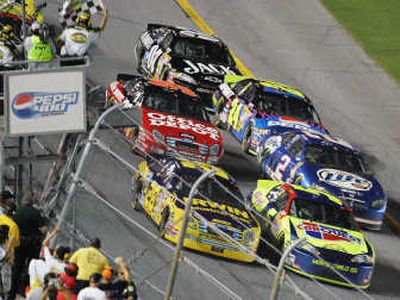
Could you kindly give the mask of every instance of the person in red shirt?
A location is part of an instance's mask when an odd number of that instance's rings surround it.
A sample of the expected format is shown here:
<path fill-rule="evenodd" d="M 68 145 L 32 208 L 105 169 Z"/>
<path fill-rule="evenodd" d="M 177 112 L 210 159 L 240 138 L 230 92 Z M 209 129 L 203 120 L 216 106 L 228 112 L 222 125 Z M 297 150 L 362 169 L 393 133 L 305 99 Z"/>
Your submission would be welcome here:
<path fill-rule="evenodd" d="M 57 300 L 77 300 L 77 296 L 73 291 L 75 287 L 76 283 L 76 278 L 65 273 L 64 273 L 59 276 L 60 280 L 59 287 L 57 295 Z"/>

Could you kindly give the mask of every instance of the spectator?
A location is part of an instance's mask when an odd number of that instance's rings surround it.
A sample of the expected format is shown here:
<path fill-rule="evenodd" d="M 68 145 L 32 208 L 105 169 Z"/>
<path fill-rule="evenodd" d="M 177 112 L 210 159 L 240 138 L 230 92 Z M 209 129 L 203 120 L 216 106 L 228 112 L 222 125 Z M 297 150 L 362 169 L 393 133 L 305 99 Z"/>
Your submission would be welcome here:
<path fill-rule="evenodd" d="M 33 193 L 27 193 L 23 200 L 23 204 L 16 212 L 14 216 L 15 223 L 18 225 L 20 232 L 20 238 L 21 240 L 20 245 L 15 252 L 15 259 L 12 272 L 12 281 L 10 295 L 11 298 L 15 298 L 16 293 L 23 293 L 24 287 L 28 285 L 28 279 L 26 275 L 26 271 L 31 260 L 39 258 L 41 246 L 41 241 L 44 233 L 46 233 L 48 229 L 46 225 L 47 221 L 42 216 L 40 211 L 34 207 L 35 199 Z"/>
<path fill-rule="evenodd" d="M 2 227 L 4 232 L 4 227 L 8 227 L 8 231 L 7 238 L 5 244 L 4 255 L 2 259 L 1 272 L 1 276 L 3 283 L 3 293 L 8 293 L 11 287 L 11 267 L 13 263 L 14 257 L 14 252 L 16 248 L 20 245 L 20 233 L 17 224 L 13 221 L 12 217 L 15 205 L 13 201 L 13 195 L 8 191 L 3 191 L 0 195 L 0 227 Z"/>
<path fill-rule="evenodd" d="M 49 245 L 52 239 L 60 232 L 60 227 L 56 226 L 47 237 L 43 240 L 42 245 L 42 254 L 47 265 L 50 271 L 59 274 L 63 273 L 68 261 L 71 252 L 70 248 L 62 245 L 57 246 L 53 252 L 49 247 Z"/>
<path fill-rule="evenodd" d="M 113 277 L 113 270 L 112 266 L 106 265 L 108 266 L 105 266 L 102 272 L 102 277 L 99 286 L 100 289 L 103 290 L 106 294 L 107 299 L 118 299 L 118 292 L 112 281 Z"/>
<path fill-rule="evenodd" d="M 69 247 L 59 246 L 53 251 L 48 247 L 51 240 L 59 231 L 59 227 L 56 227 L 44 240 L 42 244 L 42 250 L 40 259 L 32 259 L 29 264 L 28 270 L 29 276 L 29 282 L 31 289 L 40 286 L 43 282 L 45 274 L 52 272 L 56 274 L 60 274 L 64 272 L 67 267 L 66 261 L 67 261 L 70 255 L 70 251 Z M 75 265 L 75 271 L 77 268 Z M 73 276 L 76 277 L 76 274 Z"/>
<path fill-rule="evenodd" d="M 97 273 L 93 273 L 90 277 L 90 281 L 89 286 L 81 290 L 78 295 L 78 300 L 89 300 L 93 299 L 98 300 L 104 300 L 106 299 L 106 295 L 104 291 L 100 290 L 99 287 L 100 281 L 102 277 L 101 275 Z"/>
<path fill-rule="evenodd" d="M 76 278 L 65 273 L 64 273 L 60 275 L 59 287 L 57 295 L 57 300 L 75 300 L 78 298 L 77 297 L 73 290 L 74 290 L 76 283 Z"/>
<path fill-rule="evenodd" d="M 44 291 L 48 289 L 49 285 L 55 285 L 55 284 L 57 280 L 57 274 L 53 273 L 47 273 L 44 277 L 43 286 L 39 286 L 35 288 L 33 288 L 29 291 L 26 299 L 29 300 L 40 300 L 42 295 Z"/>
<path fill-rule="evenodd" d="M 107 259 L 100 251 L 101 246 L 101 242 L 99 238 L 95 238 L 91 240 L 89 247 L 79 249 L 74 253 L 70 259 L 70 262 L 74 263 L 79 267 L 77 278 L 77 285 L 76 290 L 78 291 L 85 287 L 89 286 L 89 282 L 90 276 L 94 273 L 101 273 L 104 267 L 109 264 Z"/>
<path fill-rule="evenodd" d="M 118 278 L 113 284 L 115 289 L 118 291 L 119 299 L 137 300 L 137 291 L 136 286 L 132 280 L 132 277 L 129 270 L 127 265 L 123 259 L 122 257 L 118 257 L 115 259 L 115 263 L 119 266 L 118 273 Z"/>
<path fill-rule="evenodd" d="M 24 42 L 24 46 L 29 63 L 29 69 L 34 70 L 36 69 L 51 68 L 53 64 L 54 56 L 56 49 L 54 44 L 49 37 L 48 29 L 44 24 L 40 24 L 34 21 L 31 26 L 31 36 L 27 37 Z"/>

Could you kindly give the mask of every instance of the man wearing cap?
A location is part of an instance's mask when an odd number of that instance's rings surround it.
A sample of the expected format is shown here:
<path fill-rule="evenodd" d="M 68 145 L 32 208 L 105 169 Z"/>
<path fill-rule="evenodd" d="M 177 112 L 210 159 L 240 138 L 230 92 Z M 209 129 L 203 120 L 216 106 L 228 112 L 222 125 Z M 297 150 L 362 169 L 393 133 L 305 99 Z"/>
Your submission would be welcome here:
<path fill-rule="evenodd" d="M 13 263 L 14 259 L 14 253 L 15 249 L 20 245 L 20 234 L 19 229 L 17 225 L 11 217 L 13 212 L 13 207 L 15 207 L 14 200 L 14 196 L 8 191 L 3 191 L 0 195 L 0 226 L 7 226 L 9 230 L 8 231 L 8 236 L 6 241 L 4 257 L 0 260 L 3 262 L 1 269 L 1 274 L 3 282 L 3 293 L 8 292 L 11 287 L 11 267 Z"/>
<path fill-rule="evenodd" d="M 106 299 L 106 295 L 104 291 L 102 291 L 99 287 L 100 281 L 102 277 L 99 273 L 93 273 L 90 277 L 90 282 L 89 287 L 87 287 L 81 290 L 78 295 L 78 300 L 85 300 L 89 299 L 104 300 Z"/>
<path fill-rule="evenodd" d="M 35 22 L 31 26 L 31 31 L 32 35 L 26 38 L 24 42 L 24 46 L 29 63 L 29 69 L 33 70 L 36 69 L 42 69 L 51 68 L 53 65 L 54 55 L 56 51 L 55 46 L 49 38 L 45 26 Z"/>
<path fill-rule="evenodd" d="M 14 216 L 14 220 L 20 229 L 21 241 L 20 245 L 15 252 L 15 261 L 13 267 L 12 285 L 10 293 L 10 297 L 15 297 L 17 292 L 23 293 L 25 287 L 28 283 L 28 279 L 21 277 L 22 271 L 27 269 L 29 262 L 33 259 L 39 258 L 41 246 L 41 242 L 44 233 L 46 233 L 48 229 L 46 225 L 47 221 L 41 214 L 41 212 L 36 208 L 34 206 L 35 199 L 33 193 L 27 193 L 24 197 L 22 206 L 18 208 Z"/>
<path fill-rule="evenodd" d="M 89 247 L 83 248 L 78 249 L 72 256 L 69 261 L 76 264 L 79 268 L 77 278 L 77 285 L 76 290 L 78 291 L 83 288 L 89 285 L 90 276 L 94 273 L 101 273 L 103 269 L 106 265 L 109 265 L 108 260 L 100 251 L 101 246 L 101 242 L 99 238 L 93 238 L 90 243 Z"/>

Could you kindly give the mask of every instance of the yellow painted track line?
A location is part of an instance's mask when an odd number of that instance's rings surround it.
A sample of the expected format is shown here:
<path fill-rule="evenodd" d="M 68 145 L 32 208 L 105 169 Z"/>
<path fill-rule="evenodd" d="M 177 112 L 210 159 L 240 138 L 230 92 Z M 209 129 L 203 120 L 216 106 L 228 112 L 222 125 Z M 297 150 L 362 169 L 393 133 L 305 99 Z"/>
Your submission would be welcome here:
<path fill-rule="evenodd" d="M 214 31 L 197 12 L 190 3 L 186 0 L 175 0 L 175 1 L 178 5 L 191 20 L 197 25 L 200 30 L 209 35 L 214 36 L 217 34 Z M 246 65 L 231 51 L 231 53 L 241 73 L 246 76 L 255 77 Z"/>
<path fill-rule="evenodd" d="M 215 32 L 205 21 L 193 7 L 188 0 L 174 0 L 183 11 L 198 27 L 202 31 L 207 34 L 212 36 L 216 36 Z M 248 67 L 244 65 L 244 64 L 231 50 L 231 53 L 241 73 L 246 76 L 254 77 L 254 76 Z M 393 231 L 400 236 L 400 222 L 395 219 L 390 213 L 386 213 L 385 217 Z"/>

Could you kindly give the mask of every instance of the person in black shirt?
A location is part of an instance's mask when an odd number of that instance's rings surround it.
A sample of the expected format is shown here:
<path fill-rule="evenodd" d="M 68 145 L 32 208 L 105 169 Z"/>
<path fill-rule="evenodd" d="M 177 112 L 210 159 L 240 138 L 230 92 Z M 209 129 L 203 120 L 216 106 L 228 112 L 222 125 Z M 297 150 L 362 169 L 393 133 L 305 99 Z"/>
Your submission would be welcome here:
<path fill-rule="evenodd" d="M 47 223 L 46 219 L 42 217 L 41 212 L 33 206 L 35 202 L 34 194 L 28 193 L 23 200 L 23 205 L 19 208 L 17 210 L 14 216 L 14 219 L 20 230 L 21 240 L 20 246 L 15 250 L 15 259 L 13 267 L 11 288 L 10 295 L 10 299 L 14 299 L 17 292 L 23 292 L 25 286 L 29 284 L 28 278 L 27 276 L 23 276 L 28 267 L 30 260 L 39 258 L 39 257 L 43 235 L 48 229 L 46 225 Z"/>

